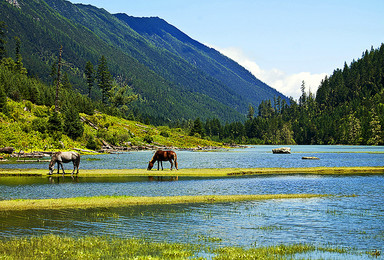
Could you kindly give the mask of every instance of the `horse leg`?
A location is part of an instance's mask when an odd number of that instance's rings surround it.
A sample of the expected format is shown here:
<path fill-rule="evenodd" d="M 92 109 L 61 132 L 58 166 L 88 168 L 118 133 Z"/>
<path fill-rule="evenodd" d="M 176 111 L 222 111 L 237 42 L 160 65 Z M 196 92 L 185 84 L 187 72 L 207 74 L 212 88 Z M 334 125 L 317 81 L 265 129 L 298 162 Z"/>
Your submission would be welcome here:
<path fill-rule="evenodd" d="M 176 170 L 178 170 L 177 156 L 175 153 L 173 158 Z"/>
<path fill-rule="evenodd" d="M 163 171 L 163 165 L 161 160 L 161 167 Z"/>
<path fill-rule="evenodd" d="M 73 172 L 71 174 L 72 176 L 75 172 L 76 168 L 76 161 L 73 161 L 73 167 L 74 165 Z"/>
<path fill-rule="evenodd" d="M 173 169 L 173 160 L 171 158 L 169 161 L 171 165 L 170 171 L 171 170 Z"/>
<path fill-rule="evenodd" d="M 58 160 L 57 162 L 57 174 L 59 174 L 60 167 L 60 163 Z"/>
<path fill-rule="evenodd" d="M 58 164 L 58 175 L 59 173 L 60 164 L 63 171 L 63 176 L 65 173 L 65 169 L 64 171 L 63 163 L 62 162 L 58 162 L 59 166 Z"/>
<path fill-rule="evenodd" d="M 76 161 L 77 171 L 76 175 L 77 174 L 79 173 L 80 157 L 80 154 Z"/>
<path fill-rule="evenodd" d="M 160 166 L 160 161 L 156 161 L 158 162 L 158 171 Z"/>

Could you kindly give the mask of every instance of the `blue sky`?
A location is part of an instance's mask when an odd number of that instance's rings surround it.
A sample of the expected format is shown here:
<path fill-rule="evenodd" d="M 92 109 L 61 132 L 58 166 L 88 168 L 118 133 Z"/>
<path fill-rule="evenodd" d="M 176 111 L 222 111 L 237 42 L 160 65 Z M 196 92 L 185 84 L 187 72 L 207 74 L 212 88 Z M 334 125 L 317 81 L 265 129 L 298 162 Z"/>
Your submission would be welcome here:
<path fill-rule="evenodd" d="M 384 0 L 378 0 L 261 0 L 122 0 L 71 0 L 71 2 L 89 4 L 105 9 L 111 13 L 125 13 L 132 16 L 143 17 L 157 16 L 165 20 L 193 38 L 202 43 L 214 48 L 233 59 L 253 73 L 256 77 L 288 96 L 292 96 L 297 99 L 300 95 L 300 86 L 303 79 L 306 83 L 307 88 L 315 92 L 321 80 L 327 75 L 332 74 L 333 70 L 360 58 L 363 52 L 371 47 L 378 48 L 384 41 Z"/>

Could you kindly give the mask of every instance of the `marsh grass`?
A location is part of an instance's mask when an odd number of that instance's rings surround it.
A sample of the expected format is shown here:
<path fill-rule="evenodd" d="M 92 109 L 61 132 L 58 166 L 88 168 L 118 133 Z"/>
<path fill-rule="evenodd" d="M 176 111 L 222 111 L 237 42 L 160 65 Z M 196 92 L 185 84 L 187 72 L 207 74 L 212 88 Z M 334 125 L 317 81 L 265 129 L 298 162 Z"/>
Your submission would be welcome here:
<path fill-rule="evenodd" d="M 46 235 L 39 237 L 15 238 L 0 242 L 0 258 L 3 259 L 136 259 L 186 259 L 193 255 L 193 248 L 187 245 L 172 243 L 159 243 L 149 242 L 143 239 L 139 239 L 133 238 L 129 239 L 125 239 L 109 237 L 86 237 L 76 238 L 51 235 Z"/>
<path fill-rule="evenodd" d="M 292 245 L 280 245 L 264 247 L 257 247 L 246 249 L 239 247 L 228 247 L 220 248 L 215 250 L 216 255 L 215 259 L 219 260 L 240 259 L 295 259 L 295 255 L 309 255 L 313 253 L 319 252 L 334 253 L 338 255 L 341 255 L 349 253 L 346 249 L 333 248 L 321 247 L 317 247 L 313 245 L 307 244 L 296 244 Z M 312 258 L 308 256 L 309 259 L 313 259 Z"/>
<path fill-rule="evenodd" d="M 239 247 L 222 247 L 218 248 L 205 246 L 205 240 L 201 240 L 202 244 L 188 244 L 161 242 L 154 242 L 146 239 L 89 236 L 76 238 L 64 236 L 50 235 L 45 235 L 38 237 L 32 237 L 12 238 L 8 240 L 0 241 L 0 259 L 205 259 L 200 256 L 209 255 L 214 259 L 224 260 L 227 259 L 290 259 L 299 254 L 310 254 L 318 251 L 334 253 L 340 255 L 348 253 L 348 250 L 335 248 L 324 248 L 306 244 L 286 245 L 280 245 L 264 247 L 253 247 L 246 249 Z"/>
<path fill-rule="evenodd" d="M 184 177 L 234 177 L 252 175 L 273 175 L 296 174 L 337 175 L 350 175 L 373 174 L 384 174 L 384 166 L 371 166 L 369 167 L 316 167 L 294 168 L 200 168 L 196 169 L 190 168 L 175 170 L 164 169 L 163 171 L 140 169 L 80 169 L 78 176 L 74 176 L 74 178 L 79 177 L 109 177 L 130 176 L 159 177 L 163 176 L 168 177 L 175 176 Z M 8 169 L 2 168 L 0 171 L 0 176 L 35 176 L 48 177 L 48 170 L 44 169 Z M 53 174 L 52 176 L 62 176 L 62 175 Z"/>
<path fill-rule="evenodd" d="M 48 209 L 83 208 L 111 208 L 116 207 L 138 205 L 171 204 L 205 203 L 217 203 L 256 200 L 279 199 L 300 199 L 326 197 L 332 195 L 306 194 L 269 194 L 265 195 L 212 195 L 190 196 L 172 196 L 150 197 L 115 196 L 78 197 L 72 198 L 46 199 L 38 199 L 34 200 L 22 199 L 8 200 L 0 201 L 0 211 L 15 210 Z"/>

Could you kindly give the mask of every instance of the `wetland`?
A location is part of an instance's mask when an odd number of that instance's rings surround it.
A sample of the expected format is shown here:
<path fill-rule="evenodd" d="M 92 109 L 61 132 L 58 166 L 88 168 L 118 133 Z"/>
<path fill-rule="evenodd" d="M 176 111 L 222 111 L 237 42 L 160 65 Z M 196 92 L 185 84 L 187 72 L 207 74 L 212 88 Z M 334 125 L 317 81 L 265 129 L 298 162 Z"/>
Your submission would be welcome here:
<path fill-rule="evenodd" d="M 0 211 L 0 238 L 4 241 L 49 236 L 82 239 L 86 237 L 114 237 L 120 239 L 144 239 L 156 243 L 181 243 L 187 245 L 199 245 L 224 251 L 234 247 L 244 250 L 282 245 L 291 246 L 310 244 L 316 249 L 295 256 L 302 258 L 363 259 L 372 257 L 372 252 L 382 252 L 384 245 L 384 204 L 384 174 L 377 172 L 362 171 L 365 167 L 384 167 L 384 147 L 346 146 L 292 146 L 292 155 L 272 155 L 272 146 L 255 146 L 244 149 L 236 149 L 205 152 L 178 151 L 180 174 L 179 181 L 151 181 L 143 174 L 152 153 L 148 151 L 106 155 L 83 155 L 78 178 L 58 176 L 50 177 L 42 174 L 34 177 L 0 176 L 0 200 L 5 201 L 25 201 L 29 204 L 35 204 L 34 200 L 76 198 L 124 197 L 149 198 L 154 200 L 163 197 L 175 198 L 185 196 L 192 198 L 208 196 L 248 196 L 265 195 L 267 199 L 254 198 L 249 200 L 223 201 L 185 201 L 181 203 L 125 205 L 110 207 L 111 202 L 88 208 L 72 208 L 9 210 Z M 214 169 L 227 167 L 247 169 L 270 168 L 282 169 L 297 168 L 295 172 L 280 174 L 277 170 L 263 174 L 220 176 L 210 175 L 182 176 L 183 170 L 192 172 L 196 169 Z M 348 175 L 335 173 L 331 174 L 306 173 L 304 169 L 313 167 L 331 168 L 336 167 L 362 167 L 361 173 L 355 171 Z M 116 170 L 132 169 L 135 174 L 119 176 L 82 176 L 82 168 L 86 172 L 97 168 L 101 173 Z M 2 169 L 35 169 L 40 172 L 47 168 L 47 163 L 27 164 L 1 164 Z M 218 254 L 206 249 L 193 255 L 211 259 Z M 312 161 L 301 160 L 302 156 L 316 156 L 320 160 Z M 335 252 L 317 250 L 320 248 L 332 248 Z M 278 197 L 282 194 L 291 194 L 290 198 Z M 161 174 L 177 174 L 168 170 Z M 315 195 L 307 197 L 293 195 Z M 165 169 L 170 163 L 164 162 Z"/>

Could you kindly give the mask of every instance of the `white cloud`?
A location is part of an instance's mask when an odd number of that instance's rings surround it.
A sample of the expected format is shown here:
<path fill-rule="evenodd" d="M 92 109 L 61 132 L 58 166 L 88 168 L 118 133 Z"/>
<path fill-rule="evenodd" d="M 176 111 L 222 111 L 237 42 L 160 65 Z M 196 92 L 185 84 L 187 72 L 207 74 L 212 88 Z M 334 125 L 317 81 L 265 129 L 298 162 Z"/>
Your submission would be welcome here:
<path fill-rule="evenodd" d="M 305 81 L 306 90 L 311 92 L 315 94 L 321 82 L 327 74 L 326 73 L 314 74 L 307 72 L 302 72 L 294 74 L 288 75 L 284 72 L 278 69 L 265 70 L 261 69 L 259 65 L 254 61 L 253 61 L 246 56 L 241 49 L 237 48 L 229 48 L 221 49 L 223 48 L 212 47 L 214 48 L 223 54 L 237 62 L 252 73 L 256 77 L 270 86 L 274 88 L 288 97 L 292 97 L 297 100 L 301 94 L 301 89 L 302 81 Z"/>

